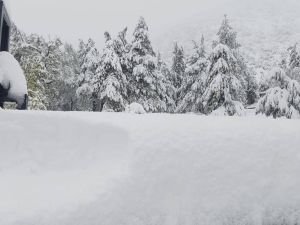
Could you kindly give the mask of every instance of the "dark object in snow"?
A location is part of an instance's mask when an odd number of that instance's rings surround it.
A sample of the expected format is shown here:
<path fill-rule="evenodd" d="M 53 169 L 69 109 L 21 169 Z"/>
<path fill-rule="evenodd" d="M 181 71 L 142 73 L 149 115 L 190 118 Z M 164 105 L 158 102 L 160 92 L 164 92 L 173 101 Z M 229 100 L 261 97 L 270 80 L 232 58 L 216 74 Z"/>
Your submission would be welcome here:
<path fill-rule="evenodd" d="M 3 1 L 4 0 L 0 0 L 0 51 L 9 51 L 9 43 L 11 26 L 11 22 Z"/>

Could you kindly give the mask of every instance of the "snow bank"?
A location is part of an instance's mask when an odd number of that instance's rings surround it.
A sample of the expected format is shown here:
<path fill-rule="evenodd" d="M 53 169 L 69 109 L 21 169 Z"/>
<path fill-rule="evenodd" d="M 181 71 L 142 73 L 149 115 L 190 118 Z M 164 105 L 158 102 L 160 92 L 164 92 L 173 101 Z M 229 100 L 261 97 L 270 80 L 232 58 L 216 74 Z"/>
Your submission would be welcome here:
<path fill-rule="evenodd" d="M 300 121 L 264 119 L 252 117 L 235 117 L 231 118 L 188 115 L 169 115 L 149 114 L 141 115 L 113 113 L 46 113 L 20 112 L 14 113 L 0 112 L 0 136 L 1 140 L 0 159 L 0 224 L 11 225 L 39 224 L 48 225 L 102 225 L 141 225 L 145 224 L 168 225 L 181 224 L 228 225 L 247 224 L 251 225 L 264 224 L 292 225 L 300 223 L 300 203 L 299 186 L 300 158 L 299 145 Z"/>
<path fill-rule="evenodd" d="M 20 105 L 22 105 L 24 101 L 24 94 L 28 94 L 27 89 L 27 81 L 26 81 L 24 73 L 16 59 L 10 53 L 6 52 L 0 52 L 0 83 L 5 89 L 9 89 L 8 95 L 8 99 L 9 98 L 16 101 Z"/>

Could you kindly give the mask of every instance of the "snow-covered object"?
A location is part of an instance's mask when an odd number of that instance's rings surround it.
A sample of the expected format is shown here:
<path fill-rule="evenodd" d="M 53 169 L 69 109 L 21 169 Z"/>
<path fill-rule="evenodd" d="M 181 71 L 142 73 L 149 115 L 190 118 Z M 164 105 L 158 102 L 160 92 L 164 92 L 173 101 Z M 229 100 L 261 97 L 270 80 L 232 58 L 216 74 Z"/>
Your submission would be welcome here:
<path fill-rule="evenodd" d="M 237 101 L 231 101 L 227 103 L 226 103 L 217 109 L 212 112 L 211 115 L 216 116 L 246 116 L 246 111 L 242 103 Z"/>
<path fill-rule="evenodd" d="M 27 89 L 27 82 L 23 71 L 16 59 L 15 60 L 14 56 L 7 52 L 0 52 L 0 84 L 4 89 L 8 91 L 7 97 L 10 101 L 14 101 L 18 104 L 18 108 L 22 108 L 23 105 L 26 104 L 28 92 Z"/>
<path fill-rule="evenodd" d="M 265 94 L 259 101 L 256 110 L 257 114 L 264 114 L 267 116 L 272 116 L 275 118 L 281 117 L 294 118 L 299 118 L 300 110 L 300 84 L 295 80 L 291 80 L 285 73 L 282 69 L 278 68 L 272 70 L 269 76 L 265 79 L 261 85 L 262 90 L 268 88 Z"/>
<path fill-rule="evenodd" d="M 289 107 L 288 103 L 289 93 L 287 90 L 276 87 L 277 88 L 272 88 L 268 90 L 266 94 L 259 102 L 257 107 L 257 113 L 264 113 L 268 116 L 272 115 L 275 118 L 287 115 L 289 114 Z"/>
<path fill-rule="evenodd" d="M 97 70 L 96 77 L 94 84 L 95 89 L 98 94 L 99 99 L 103 106 L 100 110 L 107 111 L 113 111 L 117 112 L 124 111 L 125 107 L 126 100 L 127 94 L 127 81 L 126 76 L 123 72 L 122 68 L 122 64 L 123 52 L 125 47 L 119 39 L 111 39 L 110 33 L 105 32 L 106 42 L 101 56 L 100 65 Z M 101 83 L 101 85 L 98 84 Z"/>
<path fill-rule="evenodd" d="M 177 107 L 176 112 L 182 113 L 189 112 L 193 112 L 198 113 L 203 111 L 202 102 L 202 97 L 204 90 L 205 92 L 205 87 L 207 76 L 206 72 L 208 64 L 208 61 L 206 57 L 205 50 L 204 38 L 202 35 L 201 44 L 199 45 L 194 41 L 194 50 L 193 54 L 189 57 L 188 62 L 186 66 L 184 79 L 183 84 L 179 91 L 180 98 L 180 102 Z"/>
<path fill-rule="evenodd" d="M 131 103 L 133 104 L 128 105 L 126 108 L 125 112 L 129 113 L 138 114 L 145 114 L 146 112 L 141 104 L 135 103 Z"/>
<path fill-rule="evenodd" d="M 159 114 L 137 115 L 122 113 L 100 113 L 12 112 L 3 111 L 0 117 L 0 134 L 1 140 L 0 163 L 0 216 L 0 225 L 100 225 L 143 225 L 147 224 L 158 225 L 262 225 L 294 225 L 300 223 L 300 197 L 299 193 L 300 179 L 299 147 L 300 120 L 271 120 L 253 117 L 241 118 Z"/>
<path fill-rule="evenodd" d="M 156 55 L 152 47 L 151 42 L 149 38 L 149 32 L 148 27 L 143 17 L 141 17 L 134 31 L 132 45 L 129 58 L 131 59 L 132 65 L 132 74 L 130 75 L 129 82 L 131 84 L 130 91 L 131 94 L 129 102 L 137 102 L 142 105 L 147 112 L 164 112 L 167 110 L 166 105 L 163 100 L 166 95 L 164 84 L 161 82 L 163 81 L 160 77 L 160 72 L 158 71 L 157 60 Z"/>

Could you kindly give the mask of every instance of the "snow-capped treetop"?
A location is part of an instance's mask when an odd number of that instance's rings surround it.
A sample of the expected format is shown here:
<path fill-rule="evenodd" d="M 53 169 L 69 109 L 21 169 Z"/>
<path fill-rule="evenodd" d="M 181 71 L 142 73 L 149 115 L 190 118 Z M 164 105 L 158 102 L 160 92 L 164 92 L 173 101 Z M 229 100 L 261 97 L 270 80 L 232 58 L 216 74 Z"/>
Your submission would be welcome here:
<path fill-rule="evenodd" d="M 132 47 L 132 51 L 133 57 L 136 53 L 137 54 L 141 56 L 148 55 L 148 54 L 154 56 L 155 54 L 152 47 L 149 37 L 149 29 L 143 17 L 140 17 L 139 21 L 134 31 L 133 36 Z"/>
<path fill-rule="evenodd" d="M 218 33 L 217 33 L 219 41 L 218 39 L 219 44 L 220 43 L 226 45 L 230 48 L 232 49 L 236 49 L 240 47 L 240 44 L 237 42 L 236 37 L 237 39 L 237 34 L 230 25 L 226 14 L 224 17 L 224 19 Z"/>

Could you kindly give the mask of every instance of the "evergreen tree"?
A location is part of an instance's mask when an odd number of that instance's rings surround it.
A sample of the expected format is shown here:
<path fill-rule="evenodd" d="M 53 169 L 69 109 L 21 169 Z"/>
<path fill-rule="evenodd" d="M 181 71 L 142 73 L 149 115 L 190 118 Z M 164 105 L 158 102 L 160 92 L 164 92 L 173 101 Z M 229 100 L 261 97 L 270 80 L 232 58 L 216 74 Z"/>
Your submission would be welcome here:
<path fill-rule="evenodd" d="M 44 89 L 38 79 L 42 71 L 42 67 L 39 64 L 37 57 L 37 52 L 35 48 L 30 44 L 26 34 L 19 30 L 15 24 L 12 24 L 10 50 L 21 66 L 24 71 L 28 85 L 29 103 L 29 109 L 33 109 L 46 110 L 46 106 L 45 105 L 46 101 L 43 93 Z"/>
<path fill-rule="evenodd" d="M 258 84 L 256 80 L 254 71 L 250 70 L 246 70 L 245 73 L 245 83 L 246 91 L 245 89 L 246 95 L 246 103 L 247 105 L 251 105 L 257 102 L 259 96 L 258 91 Z"/>
<path fill-rule="evenodd" d="M 120 42 L 111 38 L 110 34 L 106 32 L 105 35 L 106 42 L 105 47 L 101 56 L 100 65 L 97 71 L 97 77 L 94 83 L 94 89 L 96 89 L 100 100 L 100 111 L 114 111 L 118 112 L 126 110 L 125 109 L 127 93 L 127 80 L 125 75 L 123 74 L 121 60 L 122 52 Z"/>
<path fill-rule="evenodd" d="M 289 48 L 288 51 L 289 54 L 287 62 L 288 62 L 287 67 L 287 75 L 292 79 L 294 79 L 300 82 L 300 51 L 297 44 L 295 44 L 295 45 Z"/>
<path fill-rule="evenodd" d="M 159 84 L 163 84 L 161 85 L 160 86 L 161 90 L 157 92 L 161 93 L 161 97 L 162 99 L 166 104 L 167 109 L 166 111 L 170 113 L 171 113 L 175 112 L 176 102 L 175 104 L 176 96 L 176 90 L 172 84 L 170 80 L 171 74 L 170 70 L 165 62 L 164 62 L 160 53 L 158 53 L 157 58 L 157 67 L 159 74 L 160 80 Z"/>
<path fill-rule="evenodd" d="M 233 49 L 238 49 L 240 46 L 236 39 L 237 39 L 237 31 L 236 33 L 230 25 L 227 16 L 228 15 L 225 15 L 220 28 L 217 34 L 218 38 L 218 40 L 214 42 L 214 47 L 219 44 L 222 44 L 228 46 L 228 48 Z"/>
<path fill-rule="evenodd" d="M 87 43 L 85 43 L 81 40 L 79 45 L 79 49 L 78 53 L 79 57 L 80 73 L 78 80 L 78 84 L 77 95 L 79 99 L 79 109 L 83 110 L 96 111 L 99 109 L 99 105 L 97 93 L 97 90 L 93 88 L 94 86 L 94 81 L 97 74 L 97 70 L 99 66 L 99 62 L 100 56 L 98 51 L 93 40 L 89 39 Z"/>
<path fill-rule="evenodd" d="M 185 72 L 186 67 L 185 58 L 183 47 L 178 46 L 178 44 L 179 43 L 175 42 L 174 46 L 172 62 L 171 75 L 172 75 L 171 78 L 172 85 L 175 87 L 177 91 L 176 96 L 176 104 L 178 104 L 180 95 L 180 90 L 179 90 L 182 86 L 184 78 Z"/>
<path fill-rule="evenodd" d="M 204 37 L 202 35 L 200 46 L 194 41 L 194 49 L 192 54 L 189 58 L 187 62 L 183 84 L 180 90 L 180 97 L 181 101 L 176 111 L 181 113 L 188 112 L 202 112 L 203 108 L 202 103 L 202 96 L 205 89 L 206 73 L 208 62 L 205 49 Z"/>
<path fill-rule="evenodd" d="M 272 71 L 270 76 L 266 80 L 267 85 L 263 86 L 268 89 L 265 91 L 265 95 L 259 100 L 258 105 L 256 110 L 257 114 L 264 114 L 267 116 L 272 116 L 275 118 L 281 117 L 294 118 L 300 118 L 300 84 L 295 80 L 290 79 L 282 69 L 277 68 Z"/>
<path fill-rule="evenodd" d="M 73 111 L 77 110 L 77 100 L 76 91 L 78 87 L 78 85 L 77 80 L 80 73 L 79 57 L 78 56 L 77 52 L 73 47 L 73 46 L 65 42 L 63 50 L 62 63 L 62 80 L 61 78 L 58 86 L 58 90 L 60 98 L 58 100 L 58 110 L 69 111 Z"/>
<path fill-rule="evenodd" d="M 249 75 L 247 66 L 238 50 L 240 46 L 236 39 L 237 35 L 229 24 L 227 17 L 225 16 L 218 34 L 218 40 L 213 43 L 213 50 L 210 57 L 210 63 L 208 67 L 208 71 L 207 88 L 203 95 L 204 107 L 204 113 L 210 113 L 219 108 L 224 111 L 224 115 L 243 115 L 243 104 L 247 102 L 246 94 L 247 84 L 246 79 L 253 79 Z"/>
<path fill-rule="evenodd" d="M 166 105 L 161 97 L 162 93 L 159 93 L 163 90 L 163 85 L 159 76 L 156 63 L 156 56 L 151 44 L 149 37 L 148 31 L 148 27 L 143 17 L 141 17 L 134 31 L 130 54 L 131 63 L 132 67 L 132 71 L 130 79 L 130 102 L 136 102 L 142 105 L 147 112 L 159 112 L 166 111 Z"/>
<path fill-rule="evenodd" d="M 45 87 L 45 93 L 48 100 L 47 109 L 52 110 L 57 110 L 58 106 L 58 100 L 61 96 L 59 94 L 58 87 L 63 78 L 62 75 L 62 53 L 61 49 L 62 45 L 61 39 L 57 38 L 53 40 L 45 41 L 43 44 L 41 58 L 43 68 L 45 69 L 45 82 L 43 86 Z"/>

